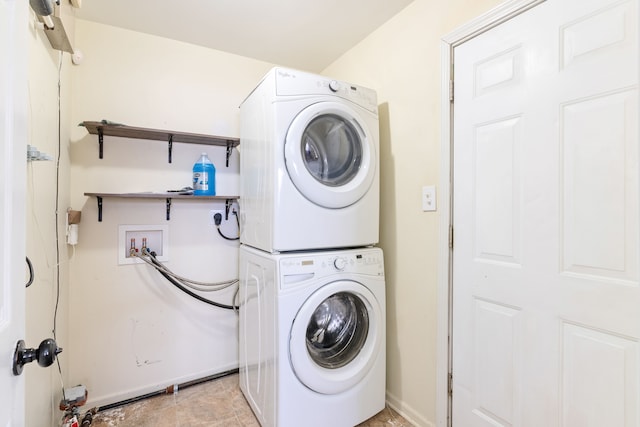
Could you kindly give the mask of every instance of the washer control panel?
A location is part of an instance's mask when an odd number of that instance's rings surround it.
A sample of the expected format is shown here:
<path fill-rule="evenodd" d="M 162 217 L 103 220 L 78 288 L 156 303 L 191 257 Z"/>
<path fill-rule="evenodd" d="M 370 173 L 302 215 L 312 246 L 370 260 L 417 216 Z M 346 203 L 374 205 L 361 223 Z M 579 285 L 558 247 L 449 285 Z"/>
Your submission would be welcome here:
<path fill-rule="evenodd" d="M 283 255 L 280 259 L 281 286 L 285 288 L 310 279 L 317 279 L 337 274 L 351 274 L 366 275 L 384 277 L 384 266 L 382 249 L 376 248 L 366 248 L 349 250 L 326 252 L 316 252 L 312 254 L 299 254 Z"/>

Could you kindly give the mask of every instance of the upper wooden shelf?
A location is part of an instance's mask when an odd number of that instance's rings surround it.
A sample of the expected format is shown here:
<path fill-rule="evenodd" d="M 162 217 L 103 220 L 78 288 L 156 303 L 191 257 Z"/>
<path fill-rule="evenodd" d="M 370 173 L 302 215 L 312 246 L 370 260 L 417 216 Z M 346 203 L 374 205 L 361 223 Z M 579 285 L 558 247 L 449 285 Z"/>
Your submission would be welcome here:
<path fill-rule="evenodd" d="M 211 135 L 199 134 L 129 126 L 103 120 L 99 122 L 93 121 L 84 121 L 79 125 L 85 127 L 90 134 L 98 135 L 99 139 L 99 158 L 103 159 L 103 143 L 105 135 L 110 136 L 152 140 L 163 141 L 167 142 L 169 151 L 168 158 L 169 163 L 171 163 L 172 147 L 173 142 L 219 146 L 226 147 L 227 151 L 226 164 L 228 166 L 229 158 L 233 147 L 239 146 L 240 138 L 224 137 Z"/>

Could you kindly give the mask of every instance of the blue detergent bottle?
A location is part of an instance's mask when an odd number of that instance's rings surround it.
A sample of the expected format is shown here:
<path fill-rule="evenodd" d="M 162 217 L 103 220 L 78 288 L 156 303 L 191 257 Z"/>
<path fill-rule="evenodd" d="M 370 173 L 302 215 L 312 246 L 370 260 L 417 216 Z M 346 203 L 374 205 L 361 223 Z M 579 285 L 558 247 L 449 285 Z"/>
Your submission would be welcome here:
<path fill-rule="evenodd" d="M 216 196 L 215 187 L 215 167 L 208 157 L 207 153 L 203 152 L 198 160 L 193 167 L 193 186 L 195 196 Z"/>

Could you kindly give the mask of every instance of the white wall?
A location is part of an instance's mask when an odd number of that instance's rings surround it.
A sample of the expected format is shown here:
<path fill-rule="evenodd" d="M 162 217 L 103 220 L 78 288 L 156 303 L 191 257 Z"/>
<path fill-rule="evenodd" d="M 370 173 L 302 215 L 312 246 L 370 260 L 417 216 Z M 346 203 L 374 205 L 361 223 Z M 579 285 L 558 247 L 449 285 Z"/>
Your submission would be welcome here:
<path fill-rule="evenodd" d="M 70 354 L 70 377 L 73 382 L 85 384 L 89 391 L 89 405 L 112 403 L 186 381 L 237 368 L 237 317 L 233 312 L 211 307 L 179 292 L 147 265 L 117 265 L 118 224 L 169 225 L 170 260 L 165 265 L 178 273 L 199 280 L 216 281 L 237 277 L 237 242 L 224 241 L 209 223 L 209 209 L 224 209 L 221 202 L 173 200 L 170 222 L 165 220 L 165 200 L 104 199 L 103 221 L 98 223 L 96 199 L 85 197 L 83 192 L 124 192 L 163 191 L 191 185 L 191 169 L 201 151 L 206 151 L 217 168 L 217 195 L 238 195 L 238 153 L 234 150 L 229 169 L 224 166 L 224 148 L 174 143 L 172 164 L 167 163 L 167 144 L 162 142 L 105 137 L 104 159 L 99 161 L 97 136 L 88 134 L 84 127 L 74 127 L 71 137 L 71 197 L 73 208 L 82 210 L 78 245 L 71 263 Z M 239 133 L 239 104 L 272 65 L 265 63 L 196 46 L 81 20 L 76 21 L 76 45 L 84 54 L 84 63 L 73 68 L 72 77 L 74 84 L 71 124 L 106 119 L 135 126 L 236 137 Z M 227 234 L 235 233 L 235 221 L 223 222 Z M 217 300 L 230 303 L 233 292 L 218 295 Z"/>
<path fill-rule="evenodd" d="M 26 249 L 35 271 L 35 281 L 26 291 L 26 334 L 25 341 L 28 347 L 37 347 L 43 339 L 53 337 L 55 305 L 58 299 L 58 312 L 56 318 L 56 336 L 58 345 L 65 349 L 60 356 L 62 375 L 58 372 L 57 364 L 47 368 L 40 368 L 35 362 L 25 366 L 26 386 L 26 426 L 57 425 L 61 416 L 58 407 L 61 398 L 62 378 L 67 379 L 70 354 L 69 341 L 67 332 L 69 299 L 68 294 L 68 254 L 64 239 L 66 210 L 69 206 L 69 158 L 68 154 L 71 82 L 70 76 L 71 66 L 70 55 L 53 49 L 43 30 L 35 28 L 36 16 L 30 12 L 29 33 L 29 144 L 52 156 L 54 161 L 30 162 L 27 167 Z M 73 41 L 74 19 L 68 15 L 70 7 L 64 4 L 62 17 L 68 37 Z M 56 246 L 56 197 L 58 197 L 60 214 L 57 222 L 60 236 L 60 265 L 58 277 Z M 60 166 L 58 175 L 56 160 L 60 152 Z M 58 85 L 60 81 L 60 101 L 58 97 Z M 59 111 L 61 128 L 58 133 Z"/>
<path fill-rule="evenodd" d="M 443 1 L 417 0 L 324 70 L 324 74 L 377 89 L 380 115 L 381 155 L 381 246 L 384 250 L 387 286 L 387 393 L 389 402 L 415 423 L 424 426 L 435 424 L 436 380 L 436 304 L 437 276 L 446 272 L 437 272 L 438 213 L 426 213 L 421 211 L 421 186 L 429 184 L 438 184 L 440 152 L 440 37 L 498 4 L 500 0 L 461 0 Z"/>

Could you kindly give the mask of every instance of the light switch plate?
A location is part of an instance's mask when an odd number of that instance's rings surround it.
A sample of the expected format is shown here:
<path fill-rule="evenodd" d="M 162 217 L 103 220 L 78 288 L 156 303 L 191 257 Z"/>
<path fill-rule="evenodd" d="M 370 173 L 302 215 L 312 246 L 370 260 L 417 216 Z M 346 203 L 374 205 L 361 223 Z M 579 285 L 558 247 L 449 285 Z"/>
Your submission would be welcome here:
<path fill-rule="evenodd" d="M 436 211 L 436 189 L 434 185 L 429 186 L 423 186 L 422 191 L 422 207 L 423 211 Z"/>

